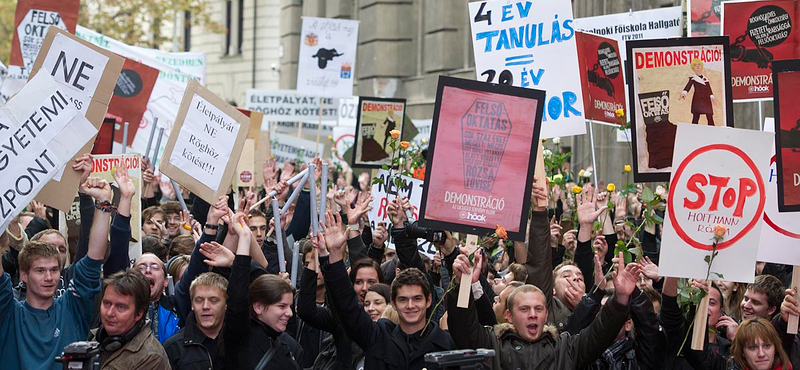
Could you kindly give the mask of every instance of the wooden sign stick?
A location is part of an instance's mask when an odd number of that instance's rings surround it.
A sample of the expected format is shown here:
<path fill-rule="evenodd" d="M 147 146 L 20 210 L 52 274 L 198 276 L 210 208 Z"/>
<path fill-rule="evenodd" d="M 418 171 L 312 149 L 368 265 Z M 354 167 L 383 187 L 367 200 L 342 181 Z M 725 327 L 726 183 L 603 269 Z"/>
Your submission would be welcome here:
<path fill-rule="evenodd" d="M 537 155 L 534 170 L 534 175 L 537 179 L 536 184 L 541 186 L 547 190 L 547 186 L 545 166 L 543 158 L 543 146 L 540 140 L 539 142 Z M 539 207 L 548 207 L 547 200 L 537 198 L 534 206 Z"/>
<path fill-rule="evenodd" d="M 462 308 L 466 308 L 468 307 L 471 289 L 471 281 L 472 269 L 470 274 L 461 276 L 458 298 L 457 307 Z M 477 249 L 478 235 L 469 234 L 466 240 L 466 247 L 470 255 Z"/>
<path fill-rule="evenodd" d="M 789 315 L 788 323 L 787 328 L 787 334 L 798 334 L 798 324 L 800 320 L 800 316 L 794 315 Z M 800 266 L 793 266 L 792 280 L 791 285 L 791 289 L 797 290 L 798 286 L 800 286 Z"/>
<path fill-rule="evenodd" d="M 697 308 L 694 319 L 691 348 L 694 350 L 703 350 L 707 331 L 706 329 L 708 317 L 708 308 L 710 295 L 708 293 L 702 300 Z M 710 279 L 707 283 L 707 292 L 709 292 L 711 288 L 711 283 Z"/>

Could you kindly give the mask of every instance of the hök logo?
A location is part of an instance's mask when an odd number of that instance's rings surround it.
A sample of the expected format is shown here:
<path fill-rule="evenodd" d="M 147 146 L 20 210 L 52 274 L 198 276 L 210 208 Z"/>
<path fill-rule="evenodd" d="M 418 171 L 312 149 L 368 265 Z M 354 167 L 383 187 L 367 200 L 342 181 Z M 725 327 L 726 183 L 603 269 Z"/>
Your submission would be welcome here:
<path fill-rule="evenodd" d="M 482 214 L 473 213 L 464 211 L 459 212 L 459 218 L 473 221 L 482 222 L 486 222 L 486 216 Z"/>

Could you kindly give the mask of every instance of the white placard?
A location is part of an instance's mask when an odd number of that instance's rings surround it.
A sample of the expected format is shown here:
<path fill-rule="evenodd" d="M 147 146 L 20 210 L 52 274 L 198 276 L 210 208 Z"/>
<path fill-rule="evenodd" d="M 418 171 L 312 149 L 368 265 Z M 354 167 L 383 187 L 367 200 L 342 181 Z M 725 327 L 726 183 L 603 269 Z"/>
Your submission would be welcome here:
<path fill-rule="evenodd" d="M 203 98 L 196 94 L 192 98 L 187 114 L 177 138 L 169 162 L 214 191 L 217 191 L 230 156 L 240 128 L 240 124 Z"/>
<path fill-rule="evenodd" d="M 276 160 L 277 167 L 282 168 L 285 161 L 300 161 L 304 163 L 312 162 L 317 152 L 321 153 L 323 149 L 324 145 L 320 143 L 317 147 L 314 141 L 294 137 L 277 133 L 271 136 L 271 153 Z"/>
<path fill-rule="evenodd" d="M 56 81 L 47 73 L 38 73 L 7 105 L 0 109 L 0 180 L 0 229 L 4 229 L 8 222 L 31 201 L 48 181 L 53 178 L 66 163 L 96 134 L 96 130 L 69 102 L 66 96 L 68 88 Z"/>
<path fill-rule="evenodd" d="M 338 102 L 332 98 L 322 98 L 322 110 L 320 110 L 320 97 L 301 94 L 294 90 L 252 89 L 247 89 L 245 107 L 249 110 L 260 112 L 264 114 L 263 121 L 298 122 L 296 121 L 318 122 L 321 113 L 323 121 L 333 121 L 337 120 Z"/>
<path fill-rule="evenodd" d="M 344 126 L 350 126 L 355 127 L 357 123 L 358 107 L 359 96 L 354 96 L 347 98 L 339 98 L 338 120 L 338 124 Z"/>
<path fill-rule="evenodd" d="M 635 40 L 678 37 L 682 36 L 681 13 L 681 6 L 670 7 L 590 17 L 584 18 L 576 18 L 574 22 L 576 30 L 603 36 L 618 41 L 621 60 L 627 60 L 625 41 Z"/>
<path fill-rule="evenodd" d="M 109 58 L 97 52 L 62 34 L 57 34 L 54 39 L 42 66 L 42 69 L 54 77 L 58 81 L 83 94 L 90 98 L 94 96 L 96 89 L 99 84 Z M 88 99 L 85 105 L 77 108 L 84 113 L 88 108 Z"/>
<path fill-rule="evenodd" d="M 302 133 L 302 136 L 308 138 L 315 139 L 319 125 L 318 121 L 312 122 L 280 121 L 270 123 L 274 128 L 274 132 L 281 133 L 293 136 L 297 136 L 298 133 Z M 321 138 L 326 138 L 329 136 L 333 135 L 333 130 L 336 125 L 336 121 L 323 121 L 320 133 Z M 298 128 L 302 123 L 302 129 Z"/>
<path fill-rule="evenodd" d="M 543 0 L 528 1 L 495 0 L 472 2 L 469 7 L 477 80 L 543 90 L 547 93 L 544 111 L 541 138 L 549 138 L 584 134 L 586 130 L 583 99 L 571 2 Z"/>
<path fill-rule="evenodd" d="M 767 188 L 766 195 L 766 202 L 759 246 L 758 261 L 777 263 L 796 266 L 800 264 L 800 225 L 795 214 L 787 212 L 782 213 L 778 212 L 777 195 L 777 177 L 774 147 L 771 143 L 772 155 L 769 165 L 763 167 L 762 175 L 764 176 Z M 774 118 L 766 118 L 764 124 L 764 131 L 774 133 Z"/>
<path fill-rule="evenodd" d="M 338 126 L 333 128 L 333 139 L 332 150 L 333 160 L 344 168 L 349 168 L 348 160 L 352 160 L 352 156 L 345 156 L 345 153 L 352 148 L 355 140 L 355 127 L 347 126 Z"/>
<path fill-rule="evenodd" d="M 351 97 L 353 93 L 353 83 L 355 76 L 355 66 L 358 30 L 358 21 L 353 20 L 303 17 L 299 54 L 297 80 L 297 91 L 303 94 L 330 97 Z"/>
<path fill-rule="evenodd" d="M 705 278 L 709 267 L 703 258 L 710 256 L 715 228 L 719 224 L 727 228 L 724 238 L 717 246 L 717 254 L 710 271 L 722 274 L 723 279 L 711 273 L 710 279 L 743 282 L 752 282 L 766 199 L 766 180 L 761 174 L 769 162 L 771 144 L 775 137 L 768 133 L 749 130 L 687 124 L 678 125 L 675 145 L 667 212 L 665 219 L 659 269 L 662 276 L 693 278 Z"/>
<path fill-rule="evenodd" d="M 32 69 L 37 56 L 43 44 L 48 27 L 51 26 L 67 31 L 67 27 L 58 11 L 54 11 L 37 9 L 30 9 L 26 15 L 19 24 L 16 31 L 19 39 L 25 77 L 29 74 Z"/>

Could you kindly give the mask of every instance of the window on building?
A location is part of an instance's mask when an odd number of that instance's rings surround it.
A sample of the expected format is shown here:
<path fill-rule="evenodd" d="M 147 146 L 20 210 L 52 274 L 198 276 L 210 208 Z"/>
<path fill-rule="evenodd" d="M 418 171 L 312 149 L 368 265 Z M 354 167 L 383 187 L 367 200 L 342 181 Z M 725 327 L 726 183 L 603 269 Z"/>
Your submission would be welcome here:
<path fill-rule="evenodd" d="M 183 25 L 184 29 L 183 42 L 183 51 L 190 51 L 191 47 L 191 12 L 185 10 L 184 15 Z"/>
<path fill-rule="evenodd" d="M 225 22 L 226 30 L 224 55 L 240 55 L 243 44 L 244 10 L 244 0 L 225 0 Z"/>

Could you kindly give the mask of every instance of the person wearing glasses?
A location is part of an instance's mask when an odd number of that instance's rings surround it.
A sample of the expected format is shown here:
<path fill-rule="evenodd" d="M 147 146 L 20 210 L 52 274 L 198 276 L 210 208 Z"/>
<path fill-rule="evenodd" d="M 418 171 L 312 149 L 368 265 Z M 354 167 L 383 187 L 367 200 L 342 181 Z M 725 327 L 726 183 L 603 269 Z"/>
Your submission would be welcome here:
<path fill-rule="evenodd" d="M 147 316 L 150 322 L 150 326 L 154 336 L 163 344 L 167 339 L 179 330 L 179 316 L 173 300 L 164 293 L 168 283 L 165 266 L 162 260 L 152 253 L 145 253 L 135 261 L 133 267 L 139 270 L 145 277 L 149 283 L 150 295 L 150 302 L 148 307 Z"/>

